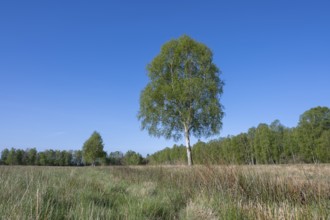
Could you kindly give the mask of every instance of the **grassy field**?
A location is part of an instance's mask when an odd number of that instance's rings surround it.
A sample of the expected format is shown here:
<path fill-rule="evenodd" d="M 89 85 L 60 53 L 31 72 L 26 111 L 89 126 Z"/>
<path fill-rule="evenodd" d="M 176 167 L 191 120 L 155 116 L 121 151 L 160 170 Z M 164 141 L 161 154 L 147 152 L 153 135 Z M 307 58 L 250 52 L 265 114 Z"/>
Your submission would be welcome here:
<path fill-rule="evenodd" d="M 267 165 L 263 166 L 196 166 L 192 168 L 183 166 L 141 167 L 44 167 L 0 166 L 0 219 L 7 219 L 170 219 L 330 219 L 330 165 L 288 165 L 274 166 Z"/>

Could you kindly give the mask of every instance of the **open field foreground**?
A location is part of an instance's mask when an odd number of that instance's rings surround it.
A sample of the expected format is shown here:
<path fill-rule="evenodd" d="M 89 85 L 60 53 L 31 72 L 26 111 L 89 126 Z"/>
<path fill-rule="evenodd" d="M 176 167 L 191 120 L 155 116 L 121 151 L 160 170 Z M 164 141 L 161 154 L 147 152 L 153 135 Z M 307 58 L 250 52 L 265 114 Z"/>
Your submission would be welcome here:
<path fill-rule="evenodd" d="M 0 166 L 0 213 L 1 219 L 330 219 L 330 165 L 286 165 L 276 166 L 266 165 L 264 166 L 226 166 L 204 167 L 196 166 L 192 168 L 176 166 L 150 167 L 41 167 Z"/>

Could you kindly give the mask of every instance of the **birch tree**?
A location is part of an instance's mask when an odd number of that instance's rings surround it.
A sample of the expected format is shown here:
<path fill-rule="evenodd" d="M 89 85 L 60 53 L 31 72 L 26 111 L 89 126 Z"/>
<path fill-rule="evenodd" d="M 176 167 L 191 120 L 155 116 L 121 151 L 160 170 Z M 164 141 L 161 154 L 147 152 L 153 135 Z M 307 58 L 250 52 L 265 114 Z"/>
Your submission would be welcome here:
<path fill-rule="evenodd" d="M 179 38 L 169 41 L 163 45 L 160 52 L 147 67 L 148 74 L 150 81 L 141 93 L 140 100 L 140 108 L 138 117 L 142 124 L 142 128 L 148 131 L 150 135 L 158 137 L 163 136 L 168 139 L 172 138 L 176 141 L 184 137 L 186 145 L 188 165 L 192 165 L 192 160 L 190 139 L 192 135 L 198 138 L 202 137 L 207 137 L 219 133 L 222 127 L 223 109 L 219 101 L 220 97 L 223 92 L 223 82 L 219 77 L 220 71 L 213 62 L 213 55 L 210 49 L 205 45 L 194 40 L 187 36 L 183 36 Z"/>
<path fill-rule="evenodd" d="M 94 166 L 96 163 L 97 159 L 105 158 L 106 154 L 103 150 L 104 147 L 102 138 L 100 134 L 97 132 L 95 130 L 89 139 L 85 141 L 82 151 L 84 160 L 86 163 L 90 163 Z"/>

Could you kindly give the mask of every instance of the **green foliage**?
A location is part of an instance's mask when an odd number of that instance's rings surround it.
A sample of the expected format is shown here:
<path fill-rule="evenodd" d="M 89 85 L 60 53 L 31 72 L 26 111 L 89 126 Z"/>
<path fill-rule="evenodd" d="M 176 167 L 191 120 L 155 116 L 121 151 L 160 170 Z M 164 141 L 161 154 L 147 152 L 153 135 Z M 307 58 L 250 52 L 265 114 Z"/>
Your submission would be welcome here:
<path fill-rule="evenodd" d="M 69 151 L 72 152 L 72 165 L 81 166 L 83 165 L 83 154 L 81 150 L 78 150 L 74 151 Z"/>
<path fill-rule="evenodd" d="M 90 138 L 84 143 L 83 148 L 83 156 L 85 163 L 95 165 L 95 164 L 97 161 L 105 158 L 106 154 L 103 150 L 104 147 L 103 142 L 103 141 L 100 134 L 98 132 L 94 131 Z"/>
<path fill-rule="evenodd" d="M 1 163 L 3 164 L 7 164 L 8 166 L 7 161 L 7 159 L 9 155 L 9 151 L 7 148 L 5 149 L 1 152 Z"/>
<path fill-rule="evenodd" d="M 223 91 L 223 83 L 219 77 L 219 70 L 213 62 L 213 56 L 211 50 L 201 43 L 195 41 L 187 36 L 183 36 L 176 40 L 172 40 L 164 44 L 159 55 L 149 64 L 147 68 L 150 81 L 142 92 L 140 98 L 140 109 L 138 117 L 142 124 L 142 129 L 146 129 L 150 135 L 158 137 L 163 136 L 168 139 L 173 138 L 176 140 L 182 138 L 183 133 L 187 141 L 187 147 L 190 152 L 190 147 L 189 138 L 191 134 L 197 137 L 205 136 L 208 137 L 219 132 L 222 126 L 223 109 L 218 100 Z"/>
<path fill-rule="evenodd" d="M 64 150 L 60 151 L 61 150 L 46 150 L 42 152 L 38 152 L 35 148 L 25 150 L 12 148 L 10 150 L 6 148 L 1 152 L 1 160 L 0 164 L 9 165 L 30 165 L 53 166 L 83 166 L 82 154 L 81 150 L 72 151 L 72 150 L 68 151 Z"/>
<path fill-rule="evenodd" d="M 320 151 L 320 146 L 324 145 L 324 140 L 326 143 L 326 139 L 322 138 L 323 133 L 330 131 L 330 109 L 326 107 L 318 107 L 310 109 L 301 115 L 297 129 L 298 129 L 298 136 L 302 155 L 305 162 L 319 162 L 318 154 L 320 157 L 322 154 Z"/>
<path fill-rule="evenodd" d="M 317 107 L 305 112 L 301 117 L 299 124 L 296 128 L 288 128 L 282 125 L 279 120 L 276 120 L 269 125 L 263 123 L 259 124 L 257 128 L 250 128 L 247 133 L 242 133 L 235 136 L 230 136 L 217 140 L 213 140 L 208 143 L 198 142 L 192 147 L 192 151 L 195 156 L 195 163 L 200 164 L 263 164 L 298 163 L 315 163 L 313 162 L 330 163 L 330 137 L 329 108 L 323 107 Z M 176 148 L 166 148 L 151 155 L 149 160 L 151 164 L 173 164 L 178 159 L 170 155 L 175 155 Z M 184 152 L 184 147 L 181 151 Z"/>
<path fill-rule="evenodd" d="M 175 145 L 171 148 L 166 148 L 160 151 L 156 152 L 147 158 L 149 162 L 149 164 L 184 164 L 186 160 L 186 150 L 185 146 L 181 145 L 179 146 Z"/>
<path fill-rule="evenodd" d="M 329 130 L 322 132 L 322 135 L 319 140 L 319 143 L 316 149 L 316 155 L 320 162 L 327 163 L 329 163 L 330 159 L 330 130 Z"/>
<path fill-rule="evenodd" d="M 119 151 L 114 151 L 116 152 L 112 152 L 109 154 L 108 161 L 110 165 L 122 165 L 123 163 L 123 157 L 124 157 L 123 153 Z"/>
<path fill-rule="evenodd" d="M 46 156 L 46 153 L 44 152 L 40 152 L 38 156 L 38 160 L 37 165 L 45 166 L 46 165 L 50 165 L 52 164 L 48 163 Z"/>
<path fill-rule="evenodd" d="M 143 158 L 140 154 L 135 152 L 136 151 L 129 150 L 131 151 L 127 151 L 123 158 L 123 164 L 126 165 L 139 165 L 143 164 Z"/>
<path fill-rule="evenodd" d="M 28 161 L 27 162 L 28 165 L 35 165 L 37 161 L 37 152 L 36 148 L 31 148 L 33 149 L 29 149 L 25 152 L 27 152 Z"/>
<path fill-rule="evenodd" d="M 270 162 L 272 156 L 271 153 L 272 141 L 271 136 L 271 132 L 267 124 L 261 124 L 257 127 L 254 142 L 255 157 L 257 162 L 258 163 L 266 163 Z"/>
<path fill-rule="evenodd" d="M 38 152 L 35 148 L 25 150 L 12 148 L 10 150 L 6 148 L 1 152 L 1 158 L 2 164 L 9 165 L 36 165 L 59 166 L 72 166 L 76 165 L 78 166 L 82 165 L 82 151 L 70 151 L 62 150 L 64 151 L 56 150 L 46 150 L 42 152 Z"/>

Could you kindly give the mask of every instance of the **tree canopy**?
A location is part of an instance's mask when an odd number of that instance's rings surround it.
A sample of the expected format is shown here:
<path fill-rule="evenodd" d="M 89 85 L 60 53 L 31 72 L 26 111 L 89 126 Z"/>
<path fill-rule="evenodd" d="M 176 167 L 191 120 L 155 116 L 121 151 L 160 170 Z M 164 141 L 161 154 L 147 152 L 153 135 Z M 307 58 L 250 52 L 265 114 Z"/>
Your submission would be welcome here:
<path fill-rule="evenodd" d="M 83 157 L 85 162 L 88 163 L 95 165 L 97 159 L 105 158 L 106 154 L 103 150 L 104 147 L 102 138 L 100 134 L 98 132 L 94 131 L 90 138 L 87 140 L 86 141 L 83 146 Z"/>
<path fill-rule="evenodd" d="M 327 139 L 328 134 L 330 130 L 330 109 L 326 107 L 320 107 L 320 106 L 311 109 L 303 113 L 300 117 L 298 128 L 298 136 L 301 142 L 302 147 L 303 151 L 303 156 L 306 161 L 311 162 L 316 162 L 317 158 L 322 158 L 325 156 L 322 149 L 323 145 L 319 142 L 325 143 Z M 329 152 L 330 149 L 327 145 Z"/>
<path fill-rule="evenodd" d="M 219 78 L 220 71 L 213 62 L 213 55 L 210 49 L 203 44 L 195 41 L 187 36 L 183 36 L 177 39 L 172 40 L 163 45 L 159 55 L 147 66 L 148 74 L 150 81 L 141 93 L 140 102 L 140 110 L 138 116 L 142 124 L 142 129 L 147 129 L 150 135 L 158 137 L 163 136 L 168 139 L 172 138 L 179 141 L 184 135 L 186 142 L 188 164 L 192 165 L 190 141 L 190 135 L 197 137 L 207 137 L 219 133 L 222 126 L 223 109 L 219 99 L 223 91 L 223 81 Z"/>

